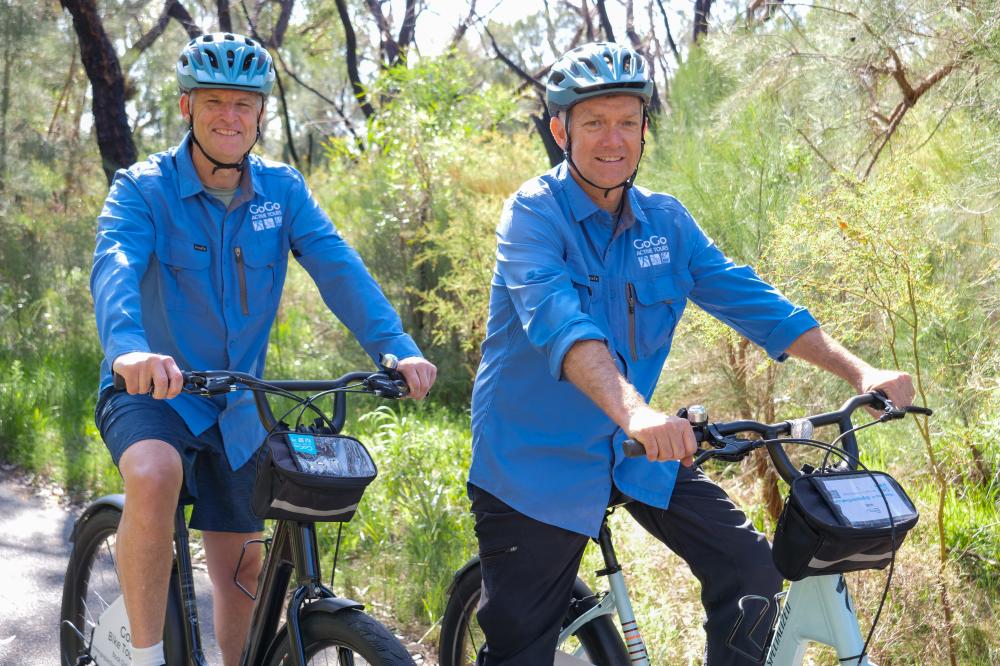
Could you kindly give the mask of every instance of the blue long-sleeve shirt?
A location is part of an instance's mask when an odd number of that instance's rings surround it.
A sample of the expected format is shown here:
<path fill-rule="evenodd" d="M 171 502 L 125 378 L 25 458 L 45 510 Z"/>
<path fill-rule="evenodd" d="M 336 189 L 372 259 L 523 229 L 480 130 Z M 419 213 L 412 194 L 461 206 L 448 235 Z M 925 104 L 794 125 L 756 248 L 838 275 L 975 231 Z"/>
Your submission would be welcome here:
<path fill-rule="evenodd" d="M 206 192 L 191 160 L 189 136 L 178 146 L 117 173 L 100 216 L 91 279 L 98 331 L 104 352 L 100 388 L 111 385 L 111 365 L 116 357 L 135 350 L 171 355 L 182 369 L 227 369 L 263 375 L 268 340 L 285 279 L 290 251 L 314 279 L 326 304 L 352 332 L 373 359 L 390 352 L 400 359 L 421 354 L 412 339 L 403 332 L 400 319 L 354 250 L 342 238 L 311 195 L 300 173 L 291 167 L 250 155 L 237 193 L 227 209 L 220 200 Z M 168 401 L 196 435 L 219 424 L 230 465 L 234 470 L 248 460 L 265 436 L 249 392 L 228 393 L 223 402 L 182 394 Z"/>
<path fill-rule="evenodd" d="M 763 348 L 775 360 L 785 360 L 785 349 L 803 332 L 819 325 L 806 309 L 795 306 L 746 266 L 736 266 L 712 242 L 675 198 L 636 187 L 629 190 L 627 209 L 616 229 L 611 215 L 599 208 L 573 179 L 565 163 L 524 185 L 506 202 L 497 231 L 497 261 L 492 283 L 487 332 L 472 397 L 473 454 L 469 480 L 522 513 L 543 522 L 596 537 L 613 483 L 625 494 L 648 505 L 667 508 L 679 465 L 623 457 L 624 432 L 580 390 L 562 376 L 562 362 L 569 349 L 580 340 L 605 341 L 619 370 L 646 400 L 650 399 L 670 349 L 674 331 L 688 299 Z"/>

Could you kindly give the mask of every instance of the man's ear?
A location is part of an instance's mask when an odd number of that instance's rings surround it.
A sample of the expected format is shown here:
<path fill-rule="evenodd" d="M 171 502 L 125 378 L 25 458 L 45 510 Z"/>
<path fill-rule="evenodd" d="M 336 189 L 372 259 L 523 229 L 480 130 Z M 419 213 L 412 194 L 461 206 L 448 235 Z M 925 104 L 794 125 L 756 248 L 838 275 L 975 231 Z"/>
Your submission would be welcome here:
<path fill-rule="evenodd" d="M 191 123 L 190 109 L 191 101 L 191 95 L 189 91 L 181 94 L 179 101 L 179 106 L 181 114 L 185 121 L 189 124 Z"/>
<path fill-rule="evenodd" d="M 551 133 L 554 139 L 561 149 L 566 150 L 567 135 L 565 126 L 560 118 L 557 116 L 551 116 L 549 127 Z"/>

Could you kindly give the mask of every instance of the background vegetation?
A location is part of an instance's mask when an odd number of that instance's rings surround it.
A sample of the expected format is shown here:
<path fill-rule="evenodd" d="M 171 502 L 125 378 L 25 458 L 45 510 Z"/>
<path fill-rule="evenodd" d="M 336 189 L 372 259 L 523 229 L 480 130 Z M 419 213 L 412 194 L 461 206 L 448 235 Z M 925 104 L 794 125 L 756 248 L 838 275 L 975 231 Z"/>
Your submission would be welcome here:
<path fill-rule="evenodd" d="M 432 645 L 451 573 L 475 550 L 463 485 L 469 456 L 468 397 L 485 323 L 496 219 L 505 196 L 551 164 L 537 88 L 555 54 L 587 39 L 614 36 L 640 47 L 657 67 L 659 107 L 638 183 L 676 195 L 730 255 L 749 264 L 815 313 L 829 331 L 873 363 L 914 373 L 920 402 L 936 409 L 935 417 L 878 429 L 862 440 L 867 463 L 895 474 L 919 505 L 922 521 L 901 551 L 895 583 L 873 645 L 879 664 L 988 664 L 1000 661 L 996 627 L 1000 586 L 1000 286 L 1000 142 L 997 7 L 995 0 L 956 3 L 841 0 L 820 5 L 784 2 L 537 1 L 513 20 L 499 21 L 473 2 L 446 19 L 427 3 L 330 0 L 222 3 L 143 0 L 0 1 L 0 459 L 55 477 L 80 498 L 116 489 L 120 482 L 91 423 L 99 358 L 87 284 L 95 218 L 106 192 L 106 173 L 133 151 L 140 157 L 176 143 L 183 136 L 171 67 L 185 35 L 227 26 L 259 35 L 279 58 L 282 91 L 270 101 L 263 153 L 297 163 L 340 230 L 357 246 L 427 353 L 443 369 L 439 388 L 430 404 L 358 405 L 357 433 L 374 449 L 382 474 L 344 535 L 337 582 L 414 638 Z M 850 388 L 794 361 L 780 366 L 698 311 L 684 320 L 654 400 L 665 409 L 701 401 L 716 419 L 746 415 L 774 420 L 835 406 L 850 394 Z M 702 643 L 697 585 L 678 559 L 629 523 L 614 522 L 655 664 L 698 663 Z M 272 339 L 271 376 L 326 376 L 369 363 L 296 267 L 290 277 Z M 782 492 L 763 459 L 713 471 L 764 530 L 772 527 Z M 121 97 L 116 102 L 113 70 L 92 72 L 94 16 L 117 63 Z M 874 610 L 881 591 L 882 573 L 851 576 L 860 610 Z M 102 131 L 115 104 L 124 111 L 125 134 Z M 420 53 L 421 34 L 441 34 L 441 56 Z M 582 571 L 598 568 L 591 554 Z"/>

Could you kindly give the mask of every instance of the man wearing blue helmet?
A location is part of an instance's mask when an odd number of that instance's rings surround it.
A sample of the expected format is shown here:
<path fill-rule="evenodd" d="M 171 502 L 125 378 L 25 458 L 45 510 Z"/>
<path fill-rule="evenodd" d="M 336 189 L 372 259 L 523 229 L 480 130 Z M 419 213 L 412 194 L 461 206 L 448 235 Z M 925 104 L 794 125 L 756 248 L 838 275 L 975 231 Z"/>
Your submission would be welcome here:
<path fill-rule="evenodd" d="M 127 499 L 117 537 L 117 566 L 131 628 L 133 665 L 164 664 L 162 637 L 172 553 L 172 520 L 178 500 L 194 505 L 190 526 L 202 530 L 209 573 L 213 583 L 214 624 L 225 665 L 238 664 L 253 604 L 233 581 L 244 542 L 260 537 L 262 522 L 249 508 L 255 469 L 252 456 L 265 436 L 249 393 L 230 394 L 209 400 L 181 393 L 181 369 L 229 369 L 263 376 L 269 330 L 274 321 L 291 253 L 315 281 L 326 303 L 374 360 L 387 353 L 395 354 L 414 398 L 424 397 L 435 379 L 436 368 L 424 358 L 355 251 L 343 241 L 294 168 L 251 155 L 275 78 L 271 57 L 261 45 L 239 34 L 217 33 L 195 38 L 184 47 L 176 66 L 181 112 L 189 122 L 189 132 L 179 145 L 117 173 L 100 216 L 91 280 L 98 329 L 104 353 L 95 421 L 123 477 Z M 253 590 L 260 572 L 260 547 L 251 545 L 238 571 L 241 585 Z M 123 376 L 128 392 L 111 391 L 113 372 Z"/>
<path fill-rule="evenodd" d="M 908 374 L 871 368 L 826 335 L 808 311 L 791 303 L 747 267 L 732 264 L 675 198 L 633 186 L 643 149 L 653 83 L 643 57 L 631 49 L 612 43 L 595 43 L 566 52 L 551 68 L 546 91 L 553 136 L 564 151 L 564 163 L 525 184 L 506 202 L 497 231 L 497 251 L 486 337 L 473 392 L 472 417 L 473 453 L 468 485 L 479 543 L 483 588 L 478 618 L 487 640 L 479 666 L 549 666 L 587 538 L 596 537 L 607 505 L 629 499 L 627 509 L 644 528 L 683 558 L 701 583 L 706 616 L 706 663 L 712 666 L 754 663 L 726 644 L 739 613 L 738 600 L 748 594 L 771 598 L 781 585 L 765 539 L 718 486 L 690 465 L 696 446 L 690 423 L 648 405 L 667 356 L 675 328 L 688 300 L 736 329 L 780 361 L 793 354 L 848 380 L 859 391 L 882 389 L 898 405 L 910 405 L 914 392 Z M 645 444 L 646 459 L 625 458 L 621 445 L 629 437 Z M 763 620 L 752 637 L 759 645 L 765 637 L 770 622 Z M 736 635 L 736 647 L 754 652 L 748 636 Z"/>

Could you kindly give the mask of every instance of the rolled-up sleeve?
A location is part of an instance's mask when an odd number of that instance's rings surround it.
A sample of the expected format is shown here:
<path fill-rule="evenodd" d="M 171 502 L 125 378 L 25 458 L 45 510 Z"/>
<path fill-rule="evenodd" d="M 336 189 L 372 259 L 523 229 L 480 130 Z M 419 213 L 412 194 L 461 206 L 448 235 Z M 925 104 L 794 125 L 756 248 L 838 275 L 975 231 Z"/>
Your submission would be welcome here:
<path fill-rule="evenodd" d="M 128 172 L 121 171 L 116 175 L 98 221 L 98 228 L 90 281 L 99 336 L 109 368 L 118 356 L 133 351 L 150 351 L 142 322 L 140 280 L 145 273 L 154 249 L 155 237 L 152 219 L 148 206 Z"/>
<path fill-rule="evenodd" d="M 515 196 L 505 205 L 497 231 L 497 270 L 506 287 L 517 315 L 530 343 L 545 354 L 550 375 L 561 380 L 563 359 L 574 343 L 584 340 L 607 341 L 605 334 L 582 308 L 580 294 L 571 279 L 564 253 L 564 237 L 557 231 L 556 224 L 563 219 L 561 211 L 532 208 Z"/>
<path fill-rule="evenodd" d="M 786 360 L 788 346 L 803 333 L 820 325 L 807 309 L 792 303 L 774 287 L 763 280 L 748 266 L 735 264 L 719 250 L 715 244 L 688 215 L 692 252 L 689 268 L 695 283 L 689 298 L 707 312 L 765 350 L 770 357 L 778 361 Z"/>

